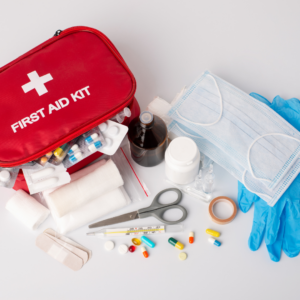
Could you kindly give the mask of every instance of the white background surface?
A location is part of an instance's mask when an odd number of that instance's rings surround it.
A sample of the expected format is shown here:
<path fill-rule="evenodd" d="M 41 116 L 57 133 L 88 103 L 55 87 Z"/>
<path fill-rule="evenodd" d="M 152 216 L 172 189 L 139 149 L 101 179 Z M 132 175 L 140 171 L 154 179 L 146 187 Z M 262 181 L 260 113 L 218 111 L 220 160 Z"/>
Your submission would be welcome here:
<path fill-rule="evenodd" d="M 157 95 L 170 101 L 179 90 L 206 69 L 208 69 L 246 92 L 257 92 L 271 99 L 278 94 L 285 98 L 300 97 L 299 82 L 299 55 L 300 51 L 299 34 L 299 1 L 263 1 L 259 0 L 245 1 L 232 0 L 226 1 L 139 1 L 118 0 L 110 1 L 2 1 L 0 8 L 0 65 L 4 65 L 52 36 L 56 30 L 78 25 L 84 25 L 96 28 L 105 33 L 116 46 L 135 75 L 137 82 L 137 98 L 143 108 Z M 223 226 L 214 225 L 208 218 L 207 205 L 198 203 L 186 196 L 182 202 L 189 212 L 183 234 L 173 234 L 176 238 L 185 243 L 188 259 L 182 263 L 177 257 L 180 252 L 167 243 L 169 235 L 152 238 L 157 244 L 156 248 L 149 250 L 150 258 L 144 259 L 139 249 L 136 253 L 120 256 L 117 250 L 106 252 L 100 239 L 86 237 L 87 226 L 67 235 L 93 251 L 93 259 L 79 272 L 71 271 L 53 260 L 35 247 L 35 237 L 48 227 L 56 228 L 50 217 L 35 233 L 27 230 L 5 210 L 5 204 L 13 191 L 0 189 L 0 232 L 1 238 L 0 299 L 65 299 L 147 299 L 298 299 L 300 257 L 290 259 L 283 254 L 280 263 L 270 261 L 264 243 L 256 253 L 248 250 L 247 241 L 252 226 L 253 208 L 247 215 L 239 212 L 233 223 Z M 150 169 L 138 168 L 153 195 L 169 185 L 164 182 L 164 164 Z M 237 199 L 237 182 L 226 172 L 217 166 L 216 171 L 218 187 L 214 196 L 225 195 Z M 224 243 L 218 248 L 208 243 L 205 229 L 209 227 L 222 231 L 219 240 Z M 126 208 L 113 214 L 117 215 L 151 204 L 150 200 Z M 195 245 L 187 245 L 189 230 L 195 230 Z M 134 222 L 141 224 L 157 224 L 155 218 Z M 117 246 L 124 242 L 129 244 L 129 238 L 115 240 Z"/>

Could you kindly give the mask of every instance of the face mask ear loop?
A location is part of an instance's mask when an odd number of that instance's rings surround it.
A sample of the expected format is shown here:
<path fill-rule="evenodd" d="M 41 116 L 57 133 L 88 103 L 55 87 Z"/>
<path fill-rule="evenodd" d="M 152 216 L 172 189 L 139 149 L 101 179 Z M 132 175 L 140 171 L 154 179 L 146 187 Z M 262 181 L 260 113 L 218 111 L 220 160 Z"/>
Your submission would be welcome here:
<path fill-rule="evenodd" d="M 201 123 L 192 122 L 189 120 L 188 120 L 179 114 L 179 113 L 177 110 L 176 112 L 180 118 L 184 120 L 189 123 L 191 123 L 202 126 L 210 126 L 214 125 L 219 122 L 222 116 L 223 108 L 223 102 L 222 95 L 221 95 L 219 87 L 214 77 L 213 76 L 208 74 L 207 76 L 210 76 L 213 80 L 218 90 L 218 92 L 220 100 L 220 114 L 218 118 L 215 122 L 207 124 Z"/>
<path fill-rule="evenodd" d="M 259 196 L 260 196 L 260 195 L 268 198 L 272 200 L 272 196 L 271 198 L 270 196 L 266 194 L 258 193 L 257 192 L 250 189 L 247 185 L 245 181 L 245 175 L 247 171 L 246 169 L 243 174 L 242 181 L 244 182 L 242 182 L 247 189 L 249 191 Z"/>
<path fill-rule="evenodd" d="M 256 179 L 263 181 L 272 182 L 272 180 L 260 178 L 255 176 L 253 172 L 253 171 L 250 160 L 250 153 L 251 149 L 256 142 L 260 139 L 266 136 L 284 136 L 297 141 L 300 142 L 300 140 L 288 135 L 280 133 L 270 133 L 258 137 L 253 141 L 249 147 L 247 155 L 247 160 L 249 168 L 249 170 L 252 176 Z"/>

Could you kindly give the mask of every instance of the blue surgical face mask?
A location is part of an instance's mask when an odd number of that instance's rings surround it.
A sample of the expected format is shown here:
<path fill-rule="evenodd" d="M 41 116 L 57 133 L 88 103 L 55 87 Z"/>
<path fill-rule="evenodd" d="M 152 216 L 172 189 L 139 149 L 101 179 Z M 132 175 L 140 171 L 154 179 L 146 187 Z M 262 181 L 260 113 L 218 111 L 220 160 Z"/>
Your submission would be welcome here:
<path fill-rule="evenodd" d="M 206 71 L 200 78 L 195 81 L 183 96 L 172 108 L 168 114 L 171 118 L 214 145 L 219 157 L 224 154 L 243 171 L 244 184 L 255 183 L 251 190 L 261 190 L 263 186 L 273 196 L 267 200 L 263 197 L 270 205 L 274 205 L 300 171 L 299 157 L 300 149 L 300 135 L 298 131 L 265 104 L 260 102 L 221 79 Z M 210 156 L 215 161 L 217 160 Z"/>
<path fill-rule="evenodd" d="M 233 159 L 224 152 L 219 150 L 215 145 L 192 131 L 188 128 L 181 124 L 174 121 L 168 126 L 169 135 L 172 139 L 177 137 L 182 136 L 188 137 L 194 140 L 198 147 L 200 152 L 208 156 L 214 161 L 230 173 L 234 177 L 241 182 L 243 182 L 247 188 L 249 190 L 259 196 L 269 204 L 274 203 L 282 196 L 283 192 L 281 188 L 276 188 L 272 190 L 268 189 L 261 181 L 252 177 L 249 172 L 246 177 L 244 173 L 244 168 L 240 165 Z M 298 164 L 300 164 L 300 160 L 298 160 Z"/>

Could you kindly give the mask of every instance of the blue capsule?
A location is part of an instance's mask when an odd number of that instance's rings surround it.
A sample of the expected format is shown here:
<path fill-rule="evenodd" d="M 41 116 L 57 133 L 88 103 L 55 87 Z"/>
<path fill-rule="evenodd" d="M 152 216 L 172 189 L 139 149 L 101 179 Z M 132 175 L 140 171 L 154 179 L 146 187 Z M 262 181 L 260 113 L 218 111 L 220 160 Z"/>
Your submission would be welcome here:
<path fill-rule="evenodd" d="M 95 133 L 85 138 L 85 141 L 87 145 L 89 145 L 93 143 L 99 136 L 97 133 Z"/>
<path fill-rule="evenodd" d="M 220 242 L 217 240 L 211 237 L 208 239 L 210 243 L 214 244 L 215 246 L 220 247 L 221 246 L 221 242 Z"/>
<path fill-rule="evenodd" d="M 148 246 L 152 248 L 156 247 L 155 246 L 155 243 L 145 236 L 142 236 L 141 239 L 141 241 L 147 245 Z"/>

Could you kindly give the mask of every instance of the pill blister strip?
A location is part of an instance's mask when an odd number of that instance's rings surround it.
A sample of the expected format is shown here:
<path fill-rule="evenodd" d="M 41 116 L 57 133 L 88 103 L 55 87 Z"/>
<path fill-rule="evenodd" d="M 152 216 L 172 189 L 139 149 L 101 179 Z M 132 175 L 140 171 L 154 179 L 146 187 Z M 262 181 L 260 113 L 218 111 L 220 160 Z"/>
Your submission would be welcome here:
<path fill-rule="evenodd" d="M 80 161 L 84 159 L 94 153 L 89 150 L 89 145 L 86 144 L 85 139 L 95 133 L 97 133 L 99 137 L 92 142 L 94 143 L 98 141 L 100 141 L 104 147 L 105 143 L 105 140 L 103 135 L 100 130 L 98 126 L 83 134 L 78 140 L 76 144 L 77 144 L 79 149 L 75 152 L 75 154 L 79 152 L 80 151 L 82 155 L 75 163 L 73 163 L 70 161 L 70 157 L 73 155 L 67 155 L 63 162 L 64 167 L 67 168 L 68 168 L 74 165 Z M 98 149 L 101 150 L 101 148 Z"/>

